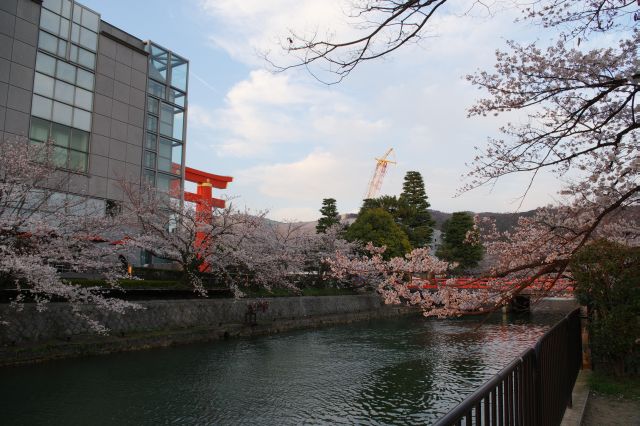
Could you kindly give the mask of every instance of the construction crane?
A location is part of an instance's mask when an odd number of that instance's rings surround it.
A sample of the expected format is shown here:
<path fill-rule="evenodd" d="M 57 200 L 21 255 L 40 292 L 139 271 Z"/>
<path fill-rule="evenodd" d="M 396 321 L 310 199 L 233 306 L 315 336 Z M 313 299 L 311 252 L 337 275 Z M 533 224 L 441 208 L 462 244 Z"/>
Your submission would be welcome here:
<path fill-rule="evenodd" d="M 371 179 L 364 199 L 371 199 L 376 197 L 379 192 L 382 185 L 383 180 L 386 173 L 388 164 L 396 164 L 396 161 L 389 160 L 389 156 L 393 153 L 393 148 L 390 148 L 384 155 L 382 158 L 376 158 L 376 166 L 373 175 Z"/>

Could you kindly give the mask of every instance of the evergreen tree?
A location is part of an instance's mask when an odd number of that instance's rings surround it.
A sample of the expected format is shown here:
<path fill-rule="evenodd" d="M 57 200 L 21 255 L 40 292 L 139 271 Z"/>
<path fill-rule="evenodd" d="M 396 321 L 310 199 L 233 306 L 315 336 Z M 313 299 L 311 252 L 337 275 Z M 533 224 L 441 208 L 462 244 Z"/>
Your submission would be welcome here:
<path fill-rule="evenodd" d="M 420 173 L 416 171 L 409 171 L 405 176 L 403 186 L 403 190 L 399 198 L 399 213 L 398 218 L 401 225 L 407 234 L 411 243 L 414 248 L 427 246 L 431 241 L 433 233 L 433 227 L 434 223 L 428 210 L 430 206 L 427 197 L 423 179 Z"/>
<path fill-rule="evenodd" d="M 316 228 L 316 233 L 326 233 L 327 229 L 336 224 L 340 223 L 339 214 L 336 205 L 336 200 L 332 198 L 325 198 L 323 200 L 321 209 L 319 210 L 322 215 L 318 221 Z"/>
<path fill-rule="evenodd" d="M 411 250 L 411 246 L 407 236 L 401 228 L 396 224 L 392 215 L 382 208 L 369 208 L 361 211 L 356 220 L 347 230 L 344 237 L 349 241 L 359 241 L 365 244 L 371 242 L 377 246 L 386 246 L 387 248 L 383 256 L 386 260 L 395 257 L 402 256 Z"/>
<path fill-rule="evenodd" d="M 456 212 L 443 224 L 443 243 L 436 252 L 436 256 L 443 260 L 451 262 L 456 262 L 460 265 L 456 268 L 456 272 L 461 273 L 470 268 L 477 266 L 479 262 L 483 257 L 483 249 L 482 245 L 478 243 L 474 244 L 467 241 L 467 232 L 471 231 L 475 228 L 473 218 L 468 212 Z"/>

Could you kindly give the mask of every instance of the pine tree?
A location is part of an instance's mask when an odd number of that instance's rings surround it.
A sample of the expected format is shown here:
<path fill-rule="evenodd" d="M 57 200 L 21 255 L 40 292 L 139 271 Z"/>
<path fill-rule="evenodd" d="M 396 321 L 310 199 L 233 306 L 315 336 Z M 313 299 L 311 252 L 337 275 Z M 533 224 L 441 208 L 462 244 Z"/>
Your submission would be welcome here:
<path fill-rule="evenodd" d="M 369 208 L 361 211 L 356 220 L 347 230 L 344 237 L 349 241 L 359 241 L 364 244 L 371 242 L 377 247 L 386 246 L 387 249 L 382 256 L 386 259 L 402 256 L 411 250 L 410 242 L 401 227 L 396 224 L 393 217 L 389 212 L 382 208 Z"/>
<path fill-rule="evenodd" d="M 407 234 L 411 243 L 414 248 L 423 247 L 427 246 L 431 241 L 433 233 L 433 227 L 434 223 L 428 210 L 430 206 L 427 197 L 423 179 L 420 173 L 416 171 L 409 171 L 405 176 L 403 186 L 403 190 L 399 198 L 398 218 L 401 225 Z"/>
<path fill-rule="evenodd" d="M 440 259 L 459 264 L 456 271 L 460 273 L 470 268 L 476 267 L 483 257 L 483 248 L 481 244 L 474 244 L 467 241 L 467 233 L 475 228 L 473 218 L 468 212 L 456 212 L 443 224 L 443 243 L 439 248 L 436 254 Z"/>
<path fill-rule="evenodd" d="M 316 228 L 316 233 L 326 233 L 327 229 L 336 224 L 340 223 L 339 215 L 336 204 L 336 200 L 332 198 L 325 198 L 323 200 L 321 209 L 319 210 L 322 215 L 318 221 Z"/>

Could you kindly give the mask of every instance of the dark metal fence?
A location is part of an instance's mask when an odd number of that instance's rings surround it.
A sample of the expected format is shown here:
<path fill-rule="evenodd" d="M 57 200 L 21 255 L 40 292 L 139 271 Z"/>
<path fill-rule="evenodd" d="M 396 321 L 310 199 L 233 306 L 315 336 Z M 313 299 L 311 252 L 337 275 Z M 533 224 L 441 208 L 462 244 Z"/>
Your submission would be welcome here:
<path fill-rule="evenodd" d="M 528 349 L 435 424 L 439 426 L 458 425 L 476 426 L 483 425 L 560 425 L 566 408 L 572 404 L 571 396 L 573 387 L 582 363 L 582 351 L 580 327 L 580 310 L 576 309 L 545 333 L 533 348 Z"/>

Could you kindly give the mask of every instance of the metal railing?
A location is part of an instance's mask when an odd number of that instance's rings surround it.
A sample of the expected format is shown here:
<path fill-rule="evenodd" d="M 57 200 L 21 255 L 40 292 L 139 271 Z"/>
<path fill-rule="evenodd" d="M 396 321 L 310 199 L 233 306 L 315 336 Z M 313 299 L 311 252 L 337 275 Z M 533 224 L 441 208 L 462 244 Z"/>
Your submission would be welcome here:
<path fill-rule="evenodd" d="M 581 367 L 582 351 L 580 328 L 580 312 L 577 308 L 555 325 L 540 338 L 534 347 L 527 350 L 435 424 L 439 426 L 458 425 L 476 426 L 483 425 L 560 425 L 566 408 L 572 404 L 571 395 L 576 378 Z"/>

